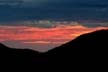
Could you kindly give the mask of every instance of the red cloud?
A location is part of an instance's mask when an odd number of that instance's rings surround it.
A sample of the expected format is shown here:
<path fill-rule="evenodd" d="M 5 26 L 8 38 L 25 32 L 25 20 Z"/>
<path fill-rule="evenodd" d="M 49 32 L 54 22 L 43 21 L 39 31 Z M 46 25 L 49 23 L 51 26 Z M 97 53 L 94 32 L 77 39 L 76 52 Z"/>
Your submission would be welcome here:
<path fill-rule="evenodd" d="M 108 29 L 107 27 L 103 27 L 91 28 L 87 28 L 83 26 L 78 25 L 74 26 L 63 26 L 65 27 L 59 26 L 55 28 L 40 28 L 32 27 L 16 26 L 0 26 L 0 42 L 7 41 L 17 41 L 21 42 L 21 44 L 25 46 L 28 45 L 32 45 L 30 46 L 35 45 L 33 46 L 37 45 L 37 48 L 40 43 L 42 48 L 42 44 L 43 45 L 43 48 L 41 49 L 39 50 L 45 50 L 45 49 L 43 49 L 44 47 L 44 46 L 48 46 L 46 47 L 45 47 L 46 49 L 46 51 L 49 47 L 52 47 L 60 45 L 69 41 L 73 39 L 82 34 L 90 32 L 97 30 L 104 29 Z"/>
<path fill-rule="evenodd" d="M 65 26 L 63 27 L 59 26 L 56 28 L 47 28 L 49 29 L 43 28 L 30 27 L 16 26 L 18 27 L 14 26 L 10 27 L 12 26 L 0 26 L 0 41 L 11 40 L 33 40 L 37 41 L 46 40 L 48 41 L 51 40 L 49 41 L 53 40 L 57 40 L 55 41 L 60 40 L 64 40 L 62 41 L 66 40 L 69 41 L 67 40 L 71 40 L 80 35 L 86 33 L 97 30 L 101 29 L 105 29 L 105 27 L 92 28 L 88 28 L 78 25 L 76 26 Z"/>

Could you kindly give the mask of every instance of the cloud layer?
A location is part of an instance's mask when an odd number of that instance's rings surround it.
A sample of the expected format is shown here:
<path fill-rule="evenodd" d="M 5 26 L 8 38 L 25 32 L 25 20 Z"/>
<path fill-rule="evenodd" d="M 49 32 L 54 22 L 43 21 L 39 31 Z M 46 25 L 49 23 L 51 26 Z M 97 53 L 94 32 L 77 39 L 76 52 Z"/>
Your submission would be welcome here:
<path fill-rule="evenodd" d="M 35 50 L 42 51 L 46 51 L 53 48 L 57 46 L 65 43 L 73 39 L 82 34 L 90 32 L 97 30 L 103 29 L 107 29 L 108 27 L 103 27 L 91 28 L 87 28 L 83 26 L 77 25 L 73 26 L 63 26 L 65 27 L 59 26 L 55 28 L 49 28 L 51 29 L 45 28 L 32 27 L 22 26 L 0 26 L 0 42 L 2 42 L 7 45 L 11 47 L 22 48 L 31 48 Z"/>
<path fill-rule="evenodd" d="M 24 3 L 23 3 L 19 6 L 15 6 L 11 7 L 13 6 L 0 5 L 0 21 L 6 21 L 21 20 L 25 20 L 42 19 L 61 19 L 76 20 L 93 19 L 97 19 L 104 20 L 108 19 L 108 1 L 106 0 L 31 0 L 33 1 L 27 0 L 27 1 L 25 0 Z"/>
<path fill-rule="evenodd" d="M 8 22 L 9 23 L 5 22 L 1 22 L 0 25 L 7 26 L 25 26 L 32 27 L 45 28 L 55 28 L 60 27 L 71 26 L 75 26 L 79 25 L 89 28 L 103 27 L 108 27 L 108 22 L 98 22 L 92 21 L 88 22 L 90 21 L 84 22 L 85 21 L 80 22 L 76 21 L 58 21 L 44 20 L 31 20 L 33 21 L 30 20 L 28 21 L 22 21 Z"/>

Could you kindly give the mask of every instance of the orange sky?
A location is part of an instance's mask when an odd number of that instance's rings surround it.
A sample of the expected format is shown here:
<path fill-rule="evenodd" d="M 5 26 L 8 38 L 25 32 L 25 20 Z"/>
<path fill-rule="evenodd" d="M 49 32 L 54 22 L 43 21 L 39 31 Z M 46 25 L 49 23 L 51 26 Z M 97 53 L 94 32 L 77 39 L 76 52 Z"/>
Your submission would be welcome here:
<path fill-rule="evenodd" d="M 38 28 L 34 27 L 18 26 L 0 26 L 0 42 L 9 41 L 20 41 L 21 44 L 25 46 L 25 45 L 29 44 L 27 45 L 40 45 L 38 44 L 45 45 L 52 45 L 50 44 L 57 46 L 55 45 L 60 45 L 69 41 L 73 39 L 82 34 L 94 31 L 96 30 L 105 29 L 105 27 L 89 28 L 83 27 L 85 26 L 76 25 L 74 26 L 59 26 L 55 28 Z M 45 51 L 47 48 L 46 46 L 46 48 Z"/>

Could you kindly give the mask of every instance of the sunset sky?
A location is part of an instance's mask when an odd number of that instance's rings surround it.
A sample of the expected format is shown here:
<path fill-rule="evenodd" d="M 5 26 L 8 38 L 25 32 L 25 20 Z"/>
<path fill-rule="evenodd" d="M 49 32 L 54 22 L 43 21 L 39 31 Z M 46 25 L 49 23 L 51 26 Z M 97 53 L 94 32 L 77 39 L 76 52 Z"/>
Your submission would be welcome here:
<path fill-rule="evenodd" d="M 0 0 L 0 42 L 10 47 L 21 48 L 27 48 L 32 49 L 38 51 L 43 51 L 43 52 L 53 48 L 59 46 L 72 40 L 79 36 L 79 35 L 102 29 L 107 29 L 108 27 L 108 0 Z"/>

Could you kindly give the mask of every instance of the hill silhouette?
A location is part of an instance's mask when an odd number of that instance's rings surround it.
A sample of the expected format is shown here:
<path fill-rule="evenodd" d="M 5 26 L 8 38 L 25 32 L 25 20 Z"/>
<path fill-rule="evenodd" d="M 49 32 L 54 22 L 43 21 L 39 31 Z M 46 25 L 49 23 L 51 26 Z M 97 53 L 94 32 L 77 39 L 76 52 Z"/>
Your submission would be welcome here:
<path fill-rule="evenodd" d="M 0 64 L 2 64 L 8 66 L 9 65 L 10 67 L 10 65 L 14 66 L 18 65 L 23 66 L 35 65 L 39 66 L 37 65 L 41 65 L 45 63 L 46 62 L 42 62 L 46 59 L 43 60 L 42 57 L 44 58 L 41 53 L 31 50 L 27 49 L 18 49 L 10 48 L 2 44 L 0 44 Z"/>
<path fill-rule="evenodd" d="M 92 67 L 96 66 L 100 66 L 100 67 L 104 65 L 102 64 L 108 64 L 106 63 L 108 59 L 107 60 L 108 49 L 107 51 L 108 45 L 108 30 L 98 30 L 100 31 L 96 31 L 91 33 L 84 34 L 78 37 L 70 42 L 67 43 L 59 47 L 53 49 L 45 53 L 40 53 L 32 50 L 26 49 L 16 49 L 10 48 L 2 44 L 0 44 L 0 63 L 2 63 L 6 65 L 22 65 L 27 66 L 31 65 L 40 66 L 38 65 L 43 66 L 51 66 L 56 65 L 56 66 L 69 65 L 76 67 L 82 67 L 83 65 L 85 66 L 84 69 L 86 66 L 89 67 L 92 65 Z"/>
<path fill-rule="evenodd" d="M 91 33 L 84 34 L 69 42 L 59 47 L 53 49 L 49 51 L 49 53 L 52 52 L 50 53 L 56 52 L 60 50 L 62 52 L 66 52 L 68 50 L 69 51 L 82 49 L 80 50 L 84 49 L 85 50 L 99 50 L 101 47 L 101 50 L 103 46 L 104 50 L 106 46 L 107 48 L 108 34 L 108 30 L 98 30 L 100 31 L 96 31 Z"/>
<path fill-rule="evenodd" d="M 107 51 L 108 45 L 108 30 L 98 30 L 100 31 L 96 31 L 91 33 L 84 34 L 78 37 L 70 42 L 67 43 L 61 46 L 51 50 L 46 53 L 47 57 L 48 55 L 49 61 L 53 64 L 55 64 L 59 66 L 59 65 L 61 66 L 63 64 L 67 64 L 67 66 L 69 65 L 73 66 L 72 65 L 75 67 L 76 66 L 83 67 L 83 65 L 88 67 L 89 66 L 93 66 L 91 67 L 98 66 L 102 67 L 104 63 L 105 65 L 108 59 L 107 60 L 108 51 L 107 53 L 108 49 Z M 57 63 L 54 63 L 55 62 Z"/>

